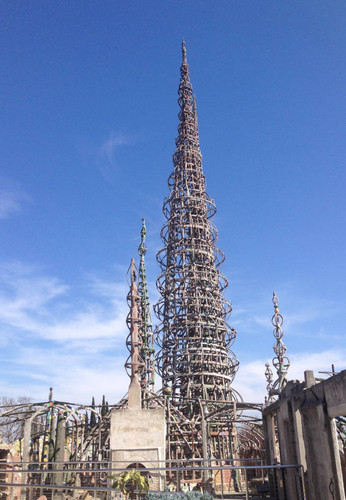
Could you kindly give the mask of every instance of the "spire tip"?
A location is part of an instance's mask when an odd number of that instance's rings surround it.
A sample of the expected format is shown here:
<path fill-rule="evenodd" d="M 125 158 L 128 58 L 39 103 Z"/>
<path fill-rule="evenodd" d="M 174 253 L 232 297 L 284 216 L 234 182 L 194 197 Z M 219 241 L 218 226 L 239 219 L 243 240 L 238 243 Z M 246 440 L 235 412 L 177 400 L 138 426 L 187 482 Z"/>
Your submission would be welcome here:
<path fill-rule="evenodd" d="M 138 252 L 141 257 L 141 258 L 145 256 L 146 250 L 145 241 L 147 232 L 146 227 L 145 219 L 146 218 L 142 217 L 142 226 L 140 234 L 141 238 L 141 242 L 138 248 Z"/>
<path fill-rule="evenodd" d="M 182 44 L 182 50 L 183 60 L 183 64 L 187 64 L 187 60 L 186 47 L 184 38 L 183 37 Z"/>

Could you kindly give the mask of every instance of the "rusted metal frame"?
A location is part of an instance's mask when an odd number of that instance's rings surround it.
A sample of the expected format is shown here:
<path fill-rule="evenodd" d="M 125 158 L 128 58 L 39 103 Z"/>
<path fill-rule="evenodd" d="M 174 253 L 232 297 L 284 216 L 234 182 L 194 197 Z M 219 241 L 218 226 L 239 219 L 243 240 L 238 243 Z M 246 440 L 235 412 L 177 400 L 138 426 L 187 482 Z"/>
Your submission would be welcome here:
<path fill-rule="evenodd" d="M 228 283 L 217 267 L 224 261 L 224 254 L 216 248 L 217 230 L 210 220 L 216 212 L 214 201 L 205 192 L 205 178 L 203 174 L 199 140 L 196 103 L 189 77 L 185 46 L 183 44 L 183 60 L 178 94 L 180 110 L 176 151 L 173 156 L 174 170 L 169 179 L 170 194 L 164 201 L 163 212 L 167 220 L 160 234 L 165 246 L 156 256 L 162 272 L 156 283 L 162 297 L 154 309 L 161 322 L 156 332 L 160 349 L 157 356 L 158 369 L 163 381 L 164 393 L 191 424 L 187 426 L 170 425 L 170 446 L 172 450 L 175 434 L 182 432 L 191 434 L 186 440 L 194 445 L 193 455 L 203 457 L 202 442 L 202 420 L 201 409 L 197 403 L 200 398 L 211 402 L 221 400 L 230 401 L 234 399 L 231 385 L 238 366 L 238 360 L 229 348 L 237 333 L 227 324 L 227 317 L 231 311 L 231 304 L 221 295 Z M 229 443 L 222 435 L 220 447 L 222 455 L 229 453 Z M 219 421 L 218 426 L 223 429 L 226 423 Z M 186 449 L 187 454 L 191 453 L 191 449 Z M 201 437 L 196 441 L 196 435 Z"/>

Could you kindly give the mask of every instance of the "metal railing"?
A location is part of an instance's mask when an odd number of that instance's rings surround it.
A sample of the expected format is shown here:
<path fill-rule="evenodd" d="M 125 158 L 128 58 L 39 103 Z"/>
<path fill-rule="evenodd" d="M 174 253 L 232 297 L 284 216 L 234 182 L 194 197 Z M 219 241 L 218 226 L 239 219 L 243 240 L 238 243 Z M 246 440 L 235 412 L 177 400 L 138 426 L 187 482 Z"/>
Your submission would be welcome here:
<path fill-rule="evenodd" d="M 7 500 L 36 500 L 44 494 L 48 500 L 56 500 L 85 498 L 86 493 L 101 500 L 123 499 L 123 495 L 119 490 L 113 490 L 111 476 L 116 476 L 130 468 L 138 470 L 148 478 L 149 492 L 186 493 L 190 491 L 207 492 L 215 498 L 222 499 L 241 499 L 302 500 L 306 499 L 304 488 L 303 471 L 300 465 L 284 465 L 266 466 L 258 459 L 240 460 L 202 460 L 162 462 L 158 461 L 146 461 L 142 463 L 107 461 L 56 462 L 52 463 L 42 462 L 20 462 L 8 464 L 6 483 L 1 486 L 6 488 Z"/>

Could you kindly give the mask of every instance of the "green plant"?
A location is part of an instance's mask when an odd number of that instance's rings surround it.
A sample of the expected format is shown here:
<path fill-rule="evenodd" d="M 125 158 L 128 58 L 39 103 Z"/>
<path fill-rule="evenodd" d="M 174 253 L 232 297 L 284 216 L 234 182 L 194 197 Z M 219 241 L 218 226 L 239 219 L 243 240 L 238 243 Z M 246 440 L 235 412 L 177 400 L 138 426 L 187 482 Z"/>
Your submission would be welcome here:
<path fill-rule="evenodd" d="M 213 500 L 213 498 L 209 493 L 205 492 L 193 491 L 189 491 L 191 492 L 185 492 L 184 495 L 184 500 Z"/>
<path fill-rule="evenodd" d="M 205 492 L 196 491 L 184 492 L 170 492 L 167 491 L 159 493 L 148 493 L 145 500 L 213 500 L 213 497 L 209 493 Z"/>
<path fill-rule="evenodd" d="M 139 471 L 134 469 L 130 469 L 123 472 L 117 476 L 108 476 L 112 479 L 114 479 L 112 486 L 113 489 L 118 489 L 128 498 L 135 498 L 136 495 L 135 492 L 137 489 L 139 494 L 148 493 L 149 489 L 149 485 L 148 478 L 140 473 Z"/>

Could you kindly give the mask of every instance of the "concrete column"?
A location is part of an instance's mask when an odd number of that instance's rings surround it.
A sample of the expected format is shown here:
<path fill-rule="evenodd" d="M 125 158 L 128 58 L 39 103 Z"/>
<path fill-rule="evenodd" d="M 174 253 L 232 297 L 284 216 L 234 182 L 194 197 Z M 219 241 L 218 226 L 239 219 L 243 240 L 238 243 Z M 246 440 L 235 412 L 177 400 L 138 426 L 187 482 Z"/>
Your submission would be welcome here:
<path fill-rule="evenodd" d="M 128 392 L 128 406 L 130 409 L 139 410 L 141 409 L 141 389 L 138 377 L 133 377 L 130 384 Z"/>
<path fill-rule="evenodd" d="M 264 408 L 263 415 L 267 454 L 267 459 L 269 463 L 274 461 L 274 448 L 275 442 L 271 436 L 271 416 L 276 413 L 277 418 L 281 460 L 282 464 L 288 464 L 297 463 L 303 466 L 303 482 L 298 474 L 286 483 L 289 489 L 296 481 L 297 491 L 304 485 L 307 492 L 306 497 L 312 500 L 345 500 L 345 496 L 339 448 L 335 426 L 334 417 L 346 415 L 346 370 L 339 373 L 321 382 L 316 381 L 313 371 L 309 370 L 305 372 L 305 382 L 290 381 L 281 392 L 278 400 L 270 405 Z M 294 498 L 293 493 L 289 490 L 289 499 Z"/>
<path fill-rule="evenodd" d="M 31 438 L 32 418 L 29 418 L 25 420 L 24 425 L 24 429 L 23 450 L 23 462 L 28 462 L 29 460 L 30 444 Z"/>
<path fill-rule="evenodd" d="M 279 461 L 277 454 L 276 440 L 275 423 L 275 418 L 276 412 L 272 412 L 263 414 L 263 425 L 265 440 L 266 457 L 267 465 L 277 465 Z M 268 477 L 270 490 L 273 496 L 276 496 L 278 491 L 280 500 L 283 498 L 283 492 L 280 486 L 281 481 L 280 472 L 275 470 L 269 472 Z"/>
<path fill-rule="evenodd" d="M 334 476 L 336 479 L 334 483 L 336 495 L 336 499 L 345 500 L 345 491 L 343 478 L 343 474 L 341 464 L 340 454 L 338 442 L 337 435 L 336 425 L 334 420 L 329 420 L 330 425 L 329 429 L 330 433 L 330 437 L 329 439 L 331 446 L 331 452 L 334 459 L 332 462 L 332 467 L 334 472 Z"/>
<path fill-rule="evenodd" d="M 292 411 L 293 421 L 295 436 L 295 451 L 297 463 L 302 465 L 304 472 L 307 470 L 306 464 L 306 455 L 303 436 L 303 428 L 302 417 L 299 406 L 301 402 L 292 399 L 291 404 L 292 402 Z"/>
<path fill-rule="evenodd" d="M 293 464 L 297 463 L 294 451 L 294 442 L 295 440 L 292 422 L 290 422 L 290 413 L 287 400 L 283 400 L 277 413 L 277 424 L 278 428 L 280 452 L 281 464 Z M 283 472 L 285 475 L 285 485 L 287 493 L 287 497 L 291 500 L 297 500 L 296 475 L 296 469 L 287 469 Z M 279 494 L 280 498 L 285 498 L 281 485 L 281 481 L 278 481 L 279 485 Z"/>
<path fill-rule="evenodd" d="M 57 428 L 56 441 L 56 450 L 55 456 L 57 462 L 64 461 L 65 457 L 65 448 L 66 426 L 66 421 L 64 417 L 58 416 Z M 63 473 L 59 472 L 59 473 L 54 474 L 54 484 L 62 484 L 63 477 Z M 62 469 L 63 465 L 64 464 L 58 463 L 54 465 L 56 469 Z"/>
<path fill-rule="evenodd" d="M 295 441 L 295 449 L 296 463 L 302 466 L 297 472 L 296 480 L 298 491 L 302 488 L 306 496 L 306 482 L 307 468 L 306 459 L 306 454 L 303 435 L 303 427 L 302 416 L 300 410 L 300 401 L 293 398 L 292 397 L 291 402 L 292 416 L 294 429 Z"/>
<path fill-rule="evenodd" d="M 303 407 L 303 428 L 308 472 L 308 490 L 309 498 L 316 500 L 345 500 L 339 454 L 337 447 L 332 443 L 336 440 L 335 431 L 335 427 L 326 414 L 320 401 L 314 406 Z"/>
<path fill-rule="evenodd" d="M 23 449 L 23 462 L 29 462 L 30 446 L 31 436 L 32 422 L 32 418 L 25 419 L 24 426 Z M 21 482 L 26 485 L 28 478 L 28 473 L 24 472 L 25 473 L 21 473 Z M 26 499 L 26 488 L 21 486 L 21 496 L 22 500 Z M 24 463 L 23 466 L 26 469 L 28 469 L 28 463 Z"/>
<path fill-rule="evenodd" d="M 265 444 L 266 458 L 267 465 L 273 465 L 277 463 L 276 447 L 275 443 L 276 439 L 275 436 L 275 432 L 274 413 L 269 413 L 264 415 L 263 416 L 263 427 L 265 440 Z"/>

